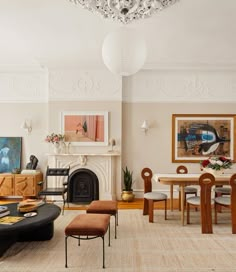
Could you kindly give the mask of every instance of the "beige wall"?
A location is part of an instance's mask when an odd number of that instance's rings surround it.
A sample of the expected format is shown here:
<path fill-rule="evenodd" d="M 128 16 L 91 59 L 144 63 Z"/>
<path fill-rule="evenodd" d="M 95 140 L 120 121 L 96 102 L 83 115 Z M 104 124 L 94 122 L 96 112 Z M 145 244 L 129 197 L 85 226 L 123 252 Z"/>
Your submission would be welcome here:
<path fill-rule="evenodd" d="M 236 74 L 235 70 L 219 69 L 211 70 L 201 69 L 174 69 L 150 71 L 146 70 L 122 79 L 105 70 L 98 69 L 89 71 L 63 69 L 56 69 L 51 71 L 43 70 L 32 72 L 18 72 L 0 73 L 0 121 L 1 125 L 0 136 L 18 136 L 23 137 L 23 143 L 22 166 L 24 167 L 30 155 L 34 153 L 39 159 L 39 167 L 44 170 L 47 164 L 47 154 L 52 152 L 52 147 L 43 140 L 48 133 L 61 131 L 60 112 L 65 111 L 109 111 L 109 137 L 115 138 L 117 143 L 116 150 L 122 151 L 117 166 L 117 195 L 119 199 L 122 183 L 121 168 L 127 165 L 134 173 L 136 181 L 134 188 L 136 195 L 142 197 L 143 185 L 140 175 L 142 168 L 146 166 L 151 168 L 155 172 L 174 172 L 177 165 L 171 162 L 171 120 L 172 114 L 183 113 L 222 113 L 235 114 L 236 98 L 235 82 Z M 108 146 L 94 147 L 74 146 L 72 152 L 105 152 L 109 150 Z M 32 119 L 33 131 L 29 136 L 20 126 L 25 118 Z M 145 119 L 149 120 L 150 128 L 146 135 L 141 131 L 140 126 Z M 189 172 L 195 172 L 199 170 L 199 164 L 188 164 Z M 154 189 L 168 191 L 169 187 L 154 184 Z"/>
<path fill-rule="evenodd" d="M 176 168 L 180 164 L 171 162 L 172 150 L 171 140 L 172 134 L 172 114 L 195 114 L 199 113 L 206 114 L 235 114 L 236 103 L 186 103 L 123 103 L 123 120 L 122 137 L 123 141 L 122 152 L 122 165 L 123 167 L 127 165 L 133 171 L 136 182 L 134 185 L 134 189 L 137 195 L 143 191 L 143 181 L 140 176 L 141 170 L 145 167 L 151 168 L 154 173 L 174 173 Z M 200 172 L 199 163 L 186 163 L 190 173 Z M 140 128 L 144 119 L 149 120 L 150 128 L 146 134 Z M 153 183 L 153 189 L 165 191 L 170 191 L 167 186 Z"/>
<path fill-rule="evenodd" d="M 22 137 L 22 168 L 24 168 L 29 160 L 30 155 L 33 154 L 39 159 L 38 167 L 45 168 L 46 162 L 46 154 L 48 149 L 48 145 L 44 141 L 47 132 L 48 110 L 48 105 L 44 103 L 2 103 L 0 107 L 0 121 L 1 127 L 0 132 L 0 136 L 3 137 L 7 136 L 12 137 Z M 21 126 L 25 119 L 32 119 L 32 131 L 29 135 Z"/>

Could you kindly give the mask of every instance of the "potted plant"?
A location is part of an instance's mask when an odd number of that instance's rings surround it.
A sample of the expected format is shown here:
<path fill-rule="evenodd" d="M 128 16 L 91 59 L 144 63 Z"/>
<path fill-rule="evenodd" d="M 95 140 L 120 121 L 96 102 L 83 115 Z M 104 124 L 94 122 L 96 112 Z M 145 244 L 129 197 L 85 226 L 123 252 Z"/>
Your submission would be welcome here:
<path fill-rule="evenodd" d="M 124 168 L 122 169 L 123 173 L 123 188 L 121 196 L 122 200 L 125 201 L 130 202 L 134 200 L 135 195 L 134 195 L 132 187 L 134 182 L 133 181 L 133 172 L 130 171 L 126 166 L 125 170 Z"/>

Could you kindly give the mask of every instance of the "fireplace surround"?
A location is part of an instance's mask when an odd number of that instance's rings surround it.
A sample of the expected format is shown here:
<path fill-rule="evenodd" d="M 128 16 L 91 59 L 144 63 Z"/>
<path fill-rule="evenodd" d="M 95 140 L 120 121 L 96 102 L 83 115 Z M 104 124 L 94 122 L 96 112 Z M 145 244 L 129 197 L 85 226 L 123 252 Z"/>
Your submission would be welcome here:
<path fill-rule="evenodd" d="M 116 182 L 117 174 L 117 159 L 121 154 L 114 152 L 110 153 L 98 154 L 89 154 L 85 153 L 81 154 L 52 154 L 48 155 L 48 163 L 49 167 L 58 168 L 66 167 L 70 166 L 70 175 L 69 179 L 74 180 L 73 175 L 82 171 L 84 171 L 84 174 L 91 175 L 92 177 L 96 176 L 99 184 L 95 185 L 95 192 L 98 188 L 97 194 L 96 191 L 94 196 L 101 200 L 117 200 L 117 180 Z M 57 178 L 50 180 L 48 186 L 52 186 L 59 185 L 62 181 Z M 74 186 L 80 186 L 84 187 L 84 184 Z M 56 200 L 56 197 L 52 197 L 52 200 Z M 69 203 L 71 200 L 69 194 Z M 69 184 L 70 187 L 70 181 Z"/>

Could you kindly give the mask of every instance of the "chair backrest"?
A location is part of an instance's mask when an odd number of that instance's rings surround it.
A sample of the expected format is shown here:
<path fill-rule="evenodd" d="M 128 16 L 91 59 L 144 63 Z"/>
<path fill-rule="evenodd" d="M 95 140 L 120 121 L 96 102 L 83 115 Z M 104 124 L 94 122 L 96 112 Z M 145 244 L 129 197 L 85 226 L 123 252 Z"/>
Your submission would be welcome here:
<path fill-rule="evenodd" d="M 182 165 L 181 165 L 177 167 L 176 172 L 176 173 L 181 174 L 187 174 L 188 172 L 188 170 L 186 166 Z"/>
<path fill-rule="evenodd" d="M 47 167 L 46 175 L 46 179 L 47 181 L 48 177 L 52 176 L 59 177 L 66 177 L 64 181 L 63 182 L 63 186 L 68 185 L 68 181 L 69 175 L 70 167 L 66 168 L 53 168 Z"/>
<path fill-rule="evenodd" d="M 231 210 L 232 226 L 232 233 L 235 234 L 236 234 L 236 174 L 233 174 L 230 179 L 229 183 L 231 187 Z"/>
<path fill-rule="evenodd" d="M 212 224 L 212 215 L 211 210 L 212 212 L 211 201 L 211 193 L 212 187 L 215 183 L 215 178 L 212 174 L 208 173 L 203 173 L 199 178 L 199 184 L 201 189 L 200 192 L 201 212 L 201 219 L 202 233 L 213 233 Z"/>
<path fill-rule="evenodd" d="M 152 190 L 152 180 L 151 180 L 153 175 L 152 170 L 149 168 L 144 168 L 141 173 L 141 175 L 144 181 L 144 193 L 151 192 Z"/>

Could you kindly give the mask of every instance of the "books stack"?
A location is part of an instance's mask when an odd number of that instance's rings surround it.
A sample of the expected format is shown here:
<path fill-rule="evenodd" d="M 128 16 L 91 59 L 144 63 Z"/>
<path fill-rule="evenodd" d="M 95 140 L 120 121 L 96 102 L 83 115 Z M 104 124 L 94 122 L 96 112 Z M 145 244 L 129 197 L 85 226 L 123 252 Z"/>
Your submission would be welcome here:
<path fill-rule="evenodd" d="M 0 206 L 0 218 L 10 214 L 10 212 L 7 206 Z"/>
<path fill-rule="evenodd" d="M 12 225 L 25 219 L 25 217 L 15 216 L 7 216 L 0 218 L 0 224 L 8 225 Z"/>
<path fill-rule="evenodd" d="M 42 200 L 32 199 L 25 199 L 27 200 L 22 200 L 24 201 L 19 202 L 18 206 L 18 210 L 21 212 L 27 212 L 36 211 L 38 207 L 39 207 L 45 204 L 46 203 Z"/>

